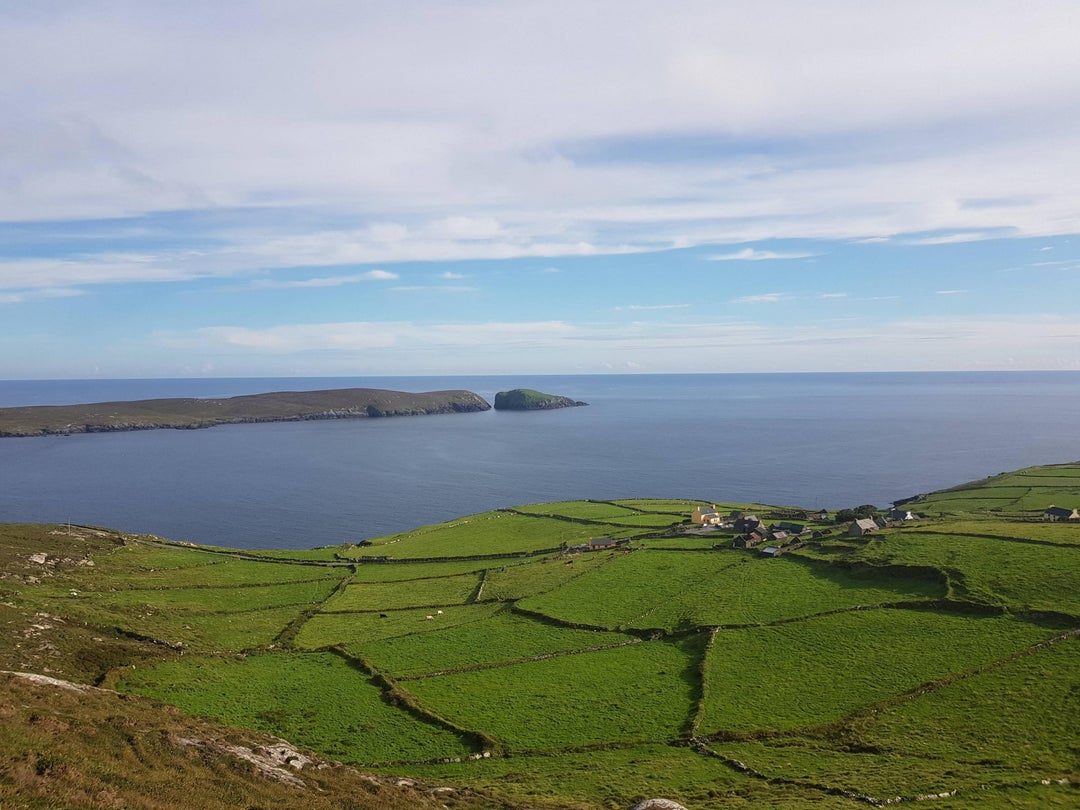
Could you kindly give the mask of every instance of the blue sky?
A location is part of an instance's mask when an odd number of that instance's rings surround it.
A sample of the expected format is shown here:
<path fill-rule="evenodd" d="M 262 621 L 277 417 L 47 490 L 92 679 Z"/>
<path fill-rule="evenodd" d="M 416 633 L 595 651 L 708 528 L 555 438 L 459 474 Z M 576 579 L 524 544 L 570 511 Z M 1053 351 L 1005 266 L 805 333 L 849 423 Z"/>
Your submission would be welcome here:
<path fill-rule="evenodd" d="M 0 378 L 1002 369 L 1080 369 L 1080 48 L 1080 6 L 1073 2 L 678 2 L 311 2 L 14 2 L 0 5 Z"/>

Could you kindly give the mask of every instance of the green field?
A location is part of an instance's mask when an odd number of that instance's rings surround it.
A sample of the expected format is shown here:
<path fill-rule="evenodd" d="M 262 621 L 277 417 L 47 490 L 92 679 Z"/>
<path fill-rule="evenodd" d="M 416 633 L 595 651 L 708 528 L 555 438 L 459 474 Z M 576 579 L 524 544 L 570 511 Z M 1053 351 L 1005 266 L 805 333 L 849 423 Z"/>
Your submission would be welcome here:
<path fill-rule="evenodd" d="M 348 585 L 323 606 L 325 612 L 381 611 L 422 606 L 443 606 L 463 604 L 475 593 L 480 583 L 480 576 L 476 574 L 460 574 L 451 576 L 389 582 L 370 582 Z"/>
<path fill-rule="evenodd" d="M 428 633 L 456 625 L 486 620 L 504 607 L 498 603 L 488 603 L 445 607 L 442 614 L 432 613 L 427 609 L 392 610 L 381 613 L 342 613 L 318 614 L 311 616 L 301 628 L 294 642 L 300 649 L 313 649 L 342 644 L 348 645 L 420 633 Z"/>
<path fill-rule="evenodd" d="M 192 656 L 125 674 L 118 684 L 119 691 L 154 696 L 197 716 L 282 735 L 295 742 L 355 764 L 467 755 L 471 749 L 458 735 L 429 723 L 420 721 L 384 702 L 379 688 L 341 657 L 326 653 L 297 654 L 257 654 L 241 658 Z"/>
<path fill-rule="evenodd" d="M 664 741 L 678 737 L 684 731 L 696 696 L 694 649 L 689 643 L 648 642 L 634 645 L 471 672 L 427 678 L 407 683 L 409 691 L 440 713 L 469 728 L 481 728 L 512 748 L 556 748 L 626 740 L 641 741 Z"/>
<path fill-rule="evenodd" d="M 437 799 L 454 810 L 619 810 L 645 798 L 664 795 L 692 808 L 856 808 L 897 802 L 949 810 L 1080 807 L 1080 525 L 1041 522 L 1042 502 L 1080 503 L 1080 464 L 1012 472 L 928 496 L 910 508 L 932 517 L 855 539 L 838 534 L 811 540 L 778 558 L 730 548 L 730 536 L 653 535 L 686 518 L 698 500 L 560 501 L 486 513 L 352 545 L 306 552 L 235 552 L 79 527 L 0 525 L 0 668 L 115 686 L 126 695 L 147 695 L 227 726 L 272 733 L 328 758 L 454 787 Z M 0 750 L 15 766 L 0 766 L 0 794 L 21 763 L 46 762 L 0 726 Z M 602 536 L 635 538 L 628 549 L 567 553 L 563 548 Z M 301 564 L 350 554 L 391 559 L 335 565 Z M 108 727 L 124 728 L 123 710 L 112 709 Z M 792 510 L 753 504 L 760 514 L 790 514 Z M 147 751 L 135 728 L 128 744 Z M 4 720 L 19 709 L 0 703 Z"/>
<path fill-rule="evenodd" d="M 726 624 L 757 624 L 857 606 L 938 598 L 945 595 L 944 585 L 932 580 L 906 579 L 837 567 L 809 565 L 791 558 L 765 559 L 748 552 L 724 551 L 714 553 L 645 551 L 623 556 L 544 595 L 522 600 L 520 606 L 566 621 L 611 628 L 659 628 L 671 630 Z"/>
<path fill-rule="evenodd" d="M 502 662 L 510 662 L 547 654 L 621 644 L 638 640 L 628 635 L 548 626 L 535 620 L 503 611 L 482 622 L 476 622 L 428 633 L 389 638 L 356 647 L 364 657 L 380 669 L 396 677 L 410 676 Z"/>
<path fill-rule="evenodd" d="M 706 735 L 721 731 L 788 730 L 830 723 L 894 695 L 902 694 L 922 684 L 995 661 L 1049 638 L 1053 631 L 1009 619 L 943 614 L 920 610 L 863 610 L 820 617 L 776 626 L 717 632 L 707 657 L 708 694 L 698 729 Z"/>

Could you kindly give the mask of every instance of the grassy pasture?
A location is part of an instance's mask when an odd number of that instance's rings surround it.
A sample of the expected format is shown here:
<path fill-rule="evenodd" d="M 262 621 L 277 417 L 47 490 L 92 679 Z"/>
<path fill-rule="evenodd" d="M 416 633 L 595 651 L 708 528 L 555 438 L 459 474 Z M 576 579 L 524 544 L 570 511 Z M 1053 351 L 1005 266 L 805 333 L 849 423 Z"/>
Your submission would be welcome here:
<path fill-rule="evenodd" d="M 488 569 L 482 600 L 515 600 L 549 591 L 581 575 L 613 560 L 617 556 L 610 552 L 596 553 L 583 553 L 570 558 L 558 556 L 533 560 L 523 564 L 504 566 Z"/>
<path fill-rule="evenodd" d="M 348 569 L 342 568 L 259 562 L 218 556 L 217 560 L 204 564 L 167 569 L 112 572 L 107 576 L 106 583 L 109 589 L 124 588 L 144 590 L 163 589 L 206 588 L 259 585 L 293 582 L 328 580 L 339 581 L 349 573 Z M 95 569 L 81 569 L 79 576 L 85 588 L 92 588 L 102 578 Z"/>
<path fill-rule="evenodd" d="M 522 600 L 521 607 L 567 621 L 609 628 L 637 626 L 654 627 L 668 627 L 657 614 L 664 614 L 666 619 L 672 611 L 671 600 L 686 600 L 688 594 L 707 588 L 707 584 L 716 573 L 741 562 L 735 555 L 689 554 L 637 551 L 631 554 L 615 553 L 606 564 L 570 581 L 555 590 Z"/>
<path fill-rule="evenodd" d="M 479 574 L 463 574 L 447 577 L 390 582 L 368 582 L 348 585 L 322 607 L 324 612 L 367 611 L 382 611 L 423 606 L 464 604 L 476 590 L 480 581 Z"/>
<path fill-rule="evenodd" d="M 962 521 L 958 520 L 932 524 L 932 532 L 942 534 L 973 534 L 989 537 L 1031 539 L 1064 545 L 1080 545 L 1080 524 L 1061 522 L 1015 522 L 984 520 L 974 520 Z"/>
<path fill-rule="evenodd" d="M 1001 474 L 930 494 L 911 504 L 909 508 L 929 513 L 944 514 L 983 514 L 997 512 L 1007 514 L 1036 514 L 1052 504 L 1062 506 L 1080 504 L 1080 464 L 1039 466 Z"/>
<path fill-rule="evenodd" d="M 358 564 L 351 581 L 355 583 L 368 582 L 388 582 L 431 578 L 473 573 L 478 574 L 494 565 L 504 565 L 502 560 L 473 560 L 469 561 L 380 563 Z M 505 564 L 513 565 L 524 564 L 521 562 L 509 560 Z"/>
<path fill-rule="evenodd" d="M 920 759 L 937 758 L 978 763 L 987 774 L 1012 774 L 1013 778 L 1029 778 L 1033 772 L 1043 778 L 1080 777 L 1080 748 L 1076 740 L 1077 721 L 1080 716 L 1080 640 L 1073 639 L 1053 645 L 1027 656 L 881 711 L 858 727 L 861 737 L 871 745 L 886 746 L 904 756 Z"/>
<path fill-rule="evenodd" d="M 269 608 L 232 613 L 223 613 L 194 616 L 182 613 L 162 613 L 144 614 L 137 617 L 128 616 L 116 623 L 124 629 L 174 644 L 181 643 L 189 650 L 204 652 L 248 650 L 270 644 L 283 629 L 301 613 L 301 606 Z"/>
<path fill-rule="evenodd" d="M 739 810 L 758 808 L 802 808 L 855 810 L 865 806 L 850 800 L 783 786 L 773 786 L 740 774 L 717 760 L 705 757 L 684 746 L 645 745 L 594 750 L 584 754 L 519 754 L 472 763 L 416 765 L 394 770 L 413 776 L 436 780 L 441 784 L 478 788 L 489 794 L 531 808 L 626 808 L 645 799 L 662 795 L 692 808 L 733 808 Z M 575 797 L 571 805 L 566 798 Z"/>
<path fill-rule="evenodd" d="M 372 545 L 357 550 L 357 557 L 372 556 L 388 556 L 392 558 L 408 558 L 459 557 L 530 552 L 583 542 L 601 533 L 596 526 L 540 517 L 529 517 L 498 511 L 493 511 L 446 523 L 429 526 L 409 532 L 373 539 Z"/>
<path fill-rule="evenodd" d="M 699 729 L 705 735 L 720 731 L 789 730 L 835 721 L 885 698 L 905 692 L 921 684 L 998 660 L 1050 637 L 1054 632 L 1008 618 L 977 618 L 918 610 L 870 610 L 850 612 L 768 627 L 718 632 L 710 648 L 706 666 L 709 689 Z"/>
<path fill-rule="evenodd" d="M 355 645 L 387 638 L 405 636 L 416 633 L 425 634 L 448 627 L 473 622 L 482 622 L 503 608 L 500 603 L 486 603 L 446 607 L 441 615 L 430 613 L 427 608 L 386 611 L 384 619 L 380 613 L 360 613 L 316 614 L 306 621 L 293 641 L 296 647 L 302 649 L 316 649 L 339 644 L 346 645 Z M 428 621 L 426 615 L 435 615 L 435 619 Z"/>
<path fill-rule="evenodd" d="M 318 604 L 327 599 L 338 584 L 334 579 L 311 582 L 274 584 L 254 587 L 220 588 L 191 588 L 148 590 L 124 590 L 81 594 L 77 597 L 65 597 L 70 600 L 84 602 L 89 610 L 104 609 L 125 613 L 134 610 L 146 611 L 161 610 L 190 612 L 194 615 L 228 612 L 236 612 L 281 606 Z"/>
<path fill-rule="evenodd" d="M 970 537 L 925 531 L 905 530 L 870 540 L 855 556 L 864 560 L 930 565 L 959 573 L 956 591 L 960 596 L 1012 608 L 1063 612 L 1080 617 L 1080 549 L 1018 543 L 992 538 Z"/>
<path fill-rule="evenodd" d="M 995 803 L 985 789 L 987 784 L 1000 781 L 985 764 L 945 759 L 941 760 L 912 757 L 894 750 L 846 750 L 841 746 L 830 748 L 827 742 L 811 739 L 785 739 L 766 742 L 717 743 L 709 747 L 723 756 L 738 760 L 771 779 L 793 780 L 872 797 L 881 802 L 898 797 L 911 800 L 919 796 L 931 796 L 956 791 L 962 796 L 977 796 L 982 808 L 1020 805 Z M 966 806 L 935 800 L 930 806 L 935 808 Z M 1015 785 L 1018 780 L 1011 780 L 1005 779 L 1005 786 Z M 1030 786 L 1033 780 L 1027 779 L 1023 783 Z"/>
<path fill-rule="evenodd" d="M 381 640 L 359 646 L 363 656 L 381 670 L 396 677 L 411 676 L 495 662 L 507 662 L 558 651 L 577 650 L 629 641 L 634 637 L 622 634 L 554 627 L 504 610 L 482 622 L 476 622 L 431 632 Z"/>
<path fill-rule="evenodd" d="M 156 697 L 198 717 L 211 718 L 227 724 L 270 732 L 347 762 L 364 763 L 425 759 L 466 755 L 470 750 L 451 732 L 411 717 L 383 700 L 381 690 L 364 675 L 339 656 L 328 653 L 292 654 L 267 653 L 234 658 L 191 656 L 125 672 L 118 685 L 119 691 Z"/>
<path fill-rule="evenodd" d="M 480 729 L 513 748 L 551 748 L 617 741 L 666 741 L 683 733 L 699 687 L 696 660 L 701 642 L 694 640 L 680 643 L 650 642 L 611 649 L 407 682 L 408 689 L 427 705 L 463 726 Z"/>
<path fill-rule="evenodd" d="M 839 567 L 812 566 L 787 557 L 767 560 L 745 552 L 688 553 L 639 551 L 622 557 L 551 592 L 521 601 L 521 606 L 563 620 L 612 628 L 660 628 L 671 630 L 713 625 L 762 623 L 863 605 L 944 597 L 944 587 L 937 582 L 895 579 L 869 571 L 861 572 Z"/>
<path fill-rule="evenodd" d="M 578 501 L 569 501 L 540 504 L 531 504 L 514 507 L 514 511 L 540 516 L 554 515 L 572 518 L 599 521 L 611 521 L 620 524 L 624 519 L 640 514 L 634 510 L 604 502 Z"/>
<path fill-rule="evenodd" d="M 705 503 L 700 501 L 677 499 L 620 499 L 613 502 L 626 507 L 644 512 L 660 513 L 674 517 L 681 516 L 688 519 L 694 508 Z"/>

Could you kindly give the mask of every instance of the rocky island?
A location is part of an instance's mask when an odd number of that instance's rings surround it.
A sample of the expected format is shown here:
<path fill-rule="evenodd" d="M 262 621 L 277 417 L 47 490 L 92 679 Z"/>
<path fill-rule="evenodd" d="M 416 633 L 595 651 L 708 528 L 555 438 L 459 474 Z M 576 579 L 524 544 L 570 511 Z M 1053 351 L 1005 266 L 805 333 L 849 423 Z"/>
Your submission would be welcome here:
<path fill-rule="evenodd" d="M 532 389 L 518 389 L 496 393 L 493 406 L 497 410 L 515 410 L 519 411 L 534 410 L 547 410 L 571 407 L 584 406 L 589 403 L 573 400 L 567 397 L 543 393 Z"/>
<path fill-rule="evenodd" d="M 0 437 L 19 437 L 174 428 L 191 429 L 241 423 L 359 418 L 470 412 L 490 410 L 490 404 L 478 394 L 463 390 L 453 390 L 416 393 L 377 389 L 354 388 L 298 392 L 276 392 L 216 399 L 172 398 L 71 405 L 0 408 Z"/>

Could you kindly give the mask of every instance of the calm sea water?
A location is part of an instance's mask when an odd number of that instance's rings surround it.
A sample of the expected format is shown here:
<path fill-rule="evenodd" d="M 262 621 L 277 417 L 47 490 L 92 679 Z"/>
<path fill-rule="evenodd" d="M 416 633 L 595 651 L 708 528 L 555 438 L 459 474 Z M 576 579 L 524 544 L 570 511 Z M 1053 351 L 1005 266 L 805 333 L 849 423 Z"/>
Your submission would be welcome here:
<path fill-rule="evenodd" d="M 73 403 L 158 397 L 217 397 L 259 392 L 361 386 L 416 391 L 466 387 L 492 400 L 496 391 L 527 386 L 588 401 L 591 407 L 529 413 L 494 412 L 424 417 L 228 426 L 199 431 L 159 431 L 0 440 L 0 521 L 75 522 L 226 546 L 278 548 L 321 546 L 394 532 L 498 507 L 578 498 L 677 497 L 790 504 L 812 508 L 878 504 L 1025 465 L 1080 460 L 1080 372 L 1017 372 L 1013 373 L 686 375 L 614 375 L 531 377 L 205 379 L 54 381 L 0 381 L 0 406 Z"/>

